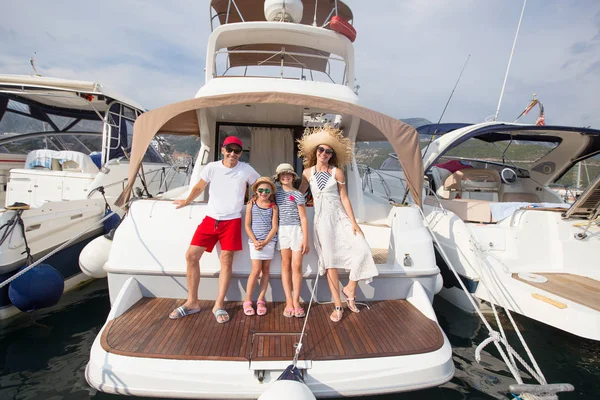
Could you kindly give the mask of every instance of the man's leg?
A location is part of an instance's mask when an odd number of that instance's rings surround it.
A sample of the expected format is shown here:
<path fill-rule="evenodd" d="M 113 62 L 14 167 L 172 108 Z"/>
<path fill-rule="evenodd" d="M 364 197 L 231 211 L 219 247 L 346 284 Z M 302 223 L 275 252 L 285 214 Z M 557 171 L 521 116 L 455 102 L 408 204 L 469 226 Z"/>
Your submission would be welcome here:
<path fill-rule="evenodd" d="M 183 305 L 189 310 L 195 310 L 200 308 L 200 303 L 198 297 L 198 290 L 200 278 L 200 266 L 199 262 L 201 257 L 206 250 L 205 247 L 190 245 L 186 253 L 186 275 L 188 291 L 188 297 L 186 303 Z M 176 318 L 178 314 L 176 309 L 171 314 L 171 318 Z"/>
<path fill-rule="evenodd" d="M 232 268 L 234 253 L 234 251 L 222 250 L 220 257 L 220 263 L 221 265 L 219 278 L 218 283 L 218 293 L 213 312 L 220 308 L 224 308 L 224 301 L 230 282 L 232 274 Z M 218 316 L 218 322 L 224 322 L 229 318 L 224 316 Z"/>
<path fill-rule="evenodd" d="M 200 279 L 200 261 L 201 257 L 206 250 L 205 247 L 190 245 L 186 253 L 186 274 L 188 289 L 188 298 L 186 304 L 189 308 L 199 308 L 198 290 Z"/>

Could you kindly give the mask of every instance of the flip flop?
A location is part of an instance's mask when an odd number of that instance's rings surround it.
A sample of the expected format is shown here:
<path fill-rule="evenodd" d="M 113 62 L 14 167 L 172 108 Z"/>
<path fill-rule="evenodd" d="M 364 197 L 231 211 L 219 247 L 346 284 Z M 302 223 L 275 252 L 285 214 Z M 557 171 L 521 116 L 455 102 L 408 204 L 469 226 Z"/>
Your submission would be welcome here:
<path fill-rule="evenodd" d="M 266 304 L 265 301 L 257 301 L 257 315 L 261 316 L 266 314 L 267 312 Z"/>
<path fill-rule="evenodd" d="M 213 309 L 213 314 L 215 317 L 216 321 L 220 324 L 225 323 L 229 321 L 229 315 L 225 309 L 221 308 L 218 309 L 214 310 Z M 219 317 L 223 317 L 223 319 L 219 321 Z"/>
<path fill-rule="evenodd" d="M 294 315 L 296 318 L 300 318 L 305 317 L 305 310 L 301 307 L 294 309 Z"/>
<path fill-rule="evenodd" d="M 295 309 L 292 307 L 288 308 L 285 308 L 283 314 L 284 317 L 289 318 L 294 317 L 295 313 Z"/>
<path fill-rule="evenodd" d="M 341 291 L 343 295 L 346 299 L 346 301 L 350 310 L 355 313 L 359 313 L 360 311 L 356 305 L 355 298 L 356 297 L 349 297 L 345 292 L 345 287 L 343 287 Z M 353 301 L 355 302 L 354 305 L 350 305 L 349 301 Z"/>
<path fill-rule="evenodd" d="M 188 309 L 188 307 L 184 305 L 180 306 L 175 309 L 169 314 L 169 318 L 174 320 L 177 319 L 190 315 L 198 313 L 201 311 L 201 308 L 195 309 Z"/>
<path fill-rule="evenodd" d="M 255 312 L 252 306 L 252 301 L 244 301 L 243 304 L 243 311 L 245 315 L 250 316 L 254 315 L 255 313 Z"/>

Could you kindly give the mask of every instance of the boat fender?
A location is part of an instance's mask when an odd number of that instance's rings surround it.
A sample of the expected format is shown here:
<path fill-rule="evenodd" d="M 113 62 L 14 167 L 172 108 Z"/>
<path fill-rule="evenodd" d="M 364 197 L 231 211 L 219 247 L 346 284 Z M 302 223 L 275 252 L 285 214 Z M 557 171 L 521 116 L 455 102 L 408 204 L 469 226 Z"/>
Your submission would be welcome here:
<path fill-rule="evenodd" d="M 98 279 L 100 278 L 104 278 L 108 275 L 104 269 L 104 264 L 107 262 L 112 244 L 112 240 L 108 239 L 106 235 L 102 235 L 89 242 L 82 250 L 79 257 L 79 265 L 82 272 L 87 276 Z"/>
<path fill-rule="evenodd" d="M 290 365 L 284 371 L 261 395 L 257 400 L 278 400 L 282 399 L 291 400 L 313 400 L 317 399 L 305 383 L 298 369 L 294 365 Z"/>
<path fill-rule="evenodd" d="M 60 273 L 49 264 L 41 264 L 27 271 L 27 272 L 10 283 L 9 288 L 9 298 L 13 305 L 23 312 L 32 312 L 39 309 L 53 306 L 58 303 L 64 290 L 64 279 Z M 23 267 L 19 270 L 22 270 L 27 267 Z"/>
<path fill-rule="evenodd" d="M 120 223 L 121 223 L 121 219 L 119 215 L 115 213 L 104 221 L 103 223 L 104 229 L 104 233 L 107 234 L 113 229 L 117 228 Z M 113 212 L 110 208 L 105 212 L 104 217 L 105 217 L 111 213 Z"/>

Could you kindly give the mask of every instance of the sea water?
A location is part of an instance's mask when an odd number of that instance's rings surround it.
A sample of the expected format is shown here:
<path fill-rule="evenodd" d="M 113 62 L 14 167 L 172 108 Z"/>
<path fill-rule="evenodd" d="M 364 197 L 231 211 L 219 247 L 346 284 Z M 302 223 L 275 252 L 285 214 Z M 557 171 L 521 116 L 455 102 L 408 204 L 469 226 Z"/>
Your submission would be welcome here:
<path fill-rule="evenodd" d="M 0 399 L 24 400 L 29 399 L 120 399 L 124 397 L 97 392 L 86 384 L 84 373 L 92 343 L 103 325 L 110 308 L 106 280 L 96 280 L 89 285 L 66 294 L 57 306 L 30 314 L 24 314 L 0 323 Z M 434 306 L 439 322 L 453 346 L 453 357 L 456 370 L 454 379 L 440 387 L 414 392 L 374 396 L 365 399 L 379 400 L 438 399 L 512 399 L 507 387 L 515 381 L 491 344 L 482 351 L 481 363 L 476 363 L 474 355 L 475 349 L 487 336 L 487 330 L 477 317 L 465 314 L 442 299 L 435 299 Z M 600 342 L 585 340 L 515 314 L 516 321 L 549 383 L 569 382 L 575 386 L 575 392 L 562 394 L 560 399 L 600 399 Z M 520 354 L 525 354 L 520 347 L 512 330 L 508 330 L 507 335 Z M 523 372 L 524 380 L 528 383 L 534 382 L 527 373 Z"/>

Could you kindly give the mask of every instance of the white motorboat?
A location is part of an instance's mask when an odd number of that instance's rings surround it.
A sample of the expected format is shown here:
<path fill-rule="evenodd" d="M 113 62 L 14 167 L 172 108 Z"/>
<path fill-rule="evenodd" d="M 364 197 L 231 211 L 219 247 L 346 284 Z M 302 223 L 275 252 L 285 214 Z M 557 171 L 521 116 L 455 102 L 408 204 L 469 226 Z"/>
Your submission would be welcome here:
<path fill-rule="evenodd" d="M 178 210 L 169 200 L 142 199 L 129 202 L 128 213 L 117 230 L 106 266 L 112 310 L 92 346 L 86 373 L 88 384 L 103 392 L 141 396 L 191 398 L 259 398 L 294 359 L 305 386 L 317 397 L 357 396 L 414 390 L 440 385 L 452 378 L 454 371 L 451 347 L 432 310 L 432 298 L 442 287 L 441 273 L 436 265 L 432 241 L 418 206 L 392 206 L 384 199 L 362 191 L 358 169 L 355 161 L 346 171 L 349 196 L 373 254 L 379 274 L 370 285 L 361 283 L 357 291 L 358 300 L 369 303 L 369 309 L 345 317 L 337 325 L 329 320 L 331 298 L 326 280 L 317 278 L 317 258 L 314 250 L 305 258 L 302 301 L 308 303 L 316 286 L 316 294 L 307 317 L 305 335 L 301 338 L 304 319 L 283 317 L 284 297 L 281 281 L 281 261 L 278 256 L 272 261 L 267 299 L 270 310 L 264 317 L 246 316 L 241 309 L 251 265 L 244 232 L 244 248 L 234 256 L 232 280 L 225 300 L 231 320 L 218 325 L 210 311 L 217 295 L 220 249 L 203 255 L 199 293 L 204 310 L 183 319 L 171 320 L 166 316 L 187 297 L 185 253 L 191 236 L 205 214 L 208 193 L 203 194 L 191 205 Z M 421 188 L 423 175 L 417 131 L 403 122 L 360 106 L 354 90 L 354 48 L 349 38 L 329 29 L 332 14 L 349 21 L 353 15 L 344 3 L 304 1 L 304 12 L 297 17 L 290 15 L 300 2 L 286 2 L 269 22 L 258 13 L 263 1 L 242 2 L 215 0 L 211 3 L 214 15 L 221 23 L 210 35 L 206 60 L 206 79 L 196 98 L 147 112 L 136 121 L 129 176 L 136 176 L 143 151 L 157 133 L 198 135 L 201 145 L 191 183 L 208 162 L 218 160 L 222 142 L 232 132 L 242 139 L 246 159 L 263 175 L 271 175 L 280 162 L 289 162 L 301 171 L 295 141 L 308 125 L 318 125 L 325 116 L 337 122 L 352 141 L 390 140 L 402 163 L 409 187 Z M 185 198 L 189 192 L 174 191 L 163 193 L 163 198 Z M 327 66 L 335 61 L 343 65 L 337 76 Z M 126 187 L 119 204 L 127 203 L 130 186 Z M 221 55 L 228 61 L 223 69 L 218 69 Z M 306 209 L 312 229 L 313 208 Z M 276 76 L 264 76 L 274 69 Z M 302 341 L 298 354 L 295 346 Z"/>
<path fill-rule="evenodd" d="M 455 277 L 448 269 L 448 264 L 454 267 L 469 291 L 479 300 L 491 303 L 585 338 L 600 340 L 600 272 L 597 267 L 597 256 L 600 245 L 599 209 L 600 205 L 600 175 L 595 178 L 572 205 L 549 186 L 585 160 L 591 165 L 599 165 L 600 131 L 586 128 L 551 126 L 541 126 L 494 122 L 469 125 L 447 132 L 423 150 L 424 165 L 429 185 L 424 207 L 428 222 L 435 236 L 438 263 L 444 276 L 444 287 L 440 295 L 466 311 L 473 312 L 474 308 Z M 402 191 L 391 195 L 397 198 L 403 198 Z M 474 154 L 475 149 L 486 154 Z"/>
<path fill-rule="evenodd" d="M 19 309 L 33 310 L 46 302 L 45 297 L 59 298 L 62 292 L 90 279 L 79 270 L 77 259 L 84 244 L 105 231 L 101 221 L 127 182 L 128 157 L 134 120 L 144 111 L 141 105 L 105 90 L 99 83 L 50 78 L 38 76 L 0 75 L 0 173 L 3 203 L 7 207 L 0 212 L 0 320 L 19 313 Z M 135 179 L 134 190 L 140 195 L 156 194 L 184 184 L 185 175 L 165 161 L 152 146 L 145 154 L 143 172 Z M 29 293 L 13 287 L 14 293 L 10 292 L 11 281 L 18 269 L 53 253 L 45 263 L 57 271 L 55 285 L 40 283 L 48 293 Z M 35 279 L 37 268 L 18 279 Z"/>

